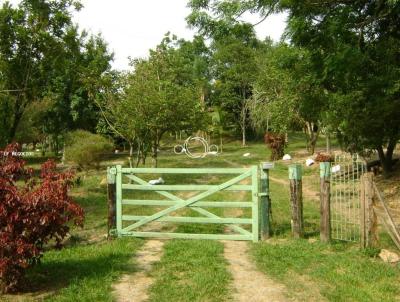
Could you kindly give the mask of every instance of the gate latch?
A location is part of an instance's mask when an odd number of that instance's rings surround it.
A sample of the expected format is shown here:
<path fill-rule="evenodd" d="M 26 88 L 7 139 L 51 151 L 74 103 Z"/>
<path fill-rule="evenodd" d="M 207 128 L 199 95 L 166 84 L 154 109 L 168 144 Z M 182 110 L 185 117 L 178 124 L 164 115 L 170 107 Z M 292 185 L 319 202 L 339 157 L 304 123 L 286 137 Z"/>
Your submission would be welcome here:
<path fill-rule="evenodd" d="M 258 193 L 258 196 L 261 197 L 268 196 L 268 194 L 266 193 Z"/>

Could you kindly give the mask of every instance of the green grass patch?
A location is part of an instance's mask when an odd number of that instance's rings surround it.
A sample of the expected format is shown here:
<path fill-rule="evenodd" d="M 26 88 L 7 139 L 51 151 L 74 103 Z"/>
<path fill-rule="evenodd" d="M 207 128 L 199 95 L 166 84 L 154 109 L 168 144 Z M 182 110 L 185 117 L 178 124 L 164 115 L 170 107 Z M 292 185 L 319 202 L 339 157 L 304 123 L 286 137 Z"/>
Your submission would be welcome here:
<path fill-rule="evenodd" d="M 272 229 L 273 235 L 281 238 L 285 238 L 291 236 L 291 207 L 289 197 L 289 187 L 271 181 L 270 186 L 272 210 Z M 303 199 L 303 206 L 304 228 L 306 238 L 307 237 L 313 237 L 319 235 L 319 206 L 316 202 L 309 199 Z"/>
<path fill-rule="evenodd" d="M 223 256 L 223 244 L 216 241 L 186 240 L 172 240 L 167 242 L 164 248 L 164 254 L 160 262 L 155 265 L 152 276 L 157 279 L 150 289 L 150 301 L 159 302 L 168 301 L 225 301 L 229 300 L 229 295 L 228 286 L 231 278 L 226 269 L 226 262 Z"/>
<path fill-rule="evenodd" d="M 370 253 L 365 253 L 352 244 L 339 243 L 328 245 L 317 243 L 311 243 L 306 240 L 290 240 L 284 243 L 276 244 L 268 244 L 264 243 L 254 244 L 252 250 L 259 269 L 288 285 L 292 293 L 300 292 L 304 290 L 301 279 L 304 275 L 318 287 L 321 294 L 330 301 L 397 301 L 400 294 L 400 289 L 398 285 L 400 280 L 400 270 L 369 257 Z"/>
<path fill-rule="evenodd" d="M 26 289 L 27 293 L 16 295 L 8 295 L 1 297 L 0 301 L 45 301 L 58 302 L 63 301 L 67 302 L 72 301 L 90 302 L 113 301 L 112 290 L 112 284 L 116 282 L 121 275 L 125 273 L 131 273 L 135 271 L 135 265 L 132 261 L 134 255 L 143 242 L 141 239 L 126 238 L 118 240 L 89 245 L 84 245 L 78 244 L 70 246 L 60 251 L 53 250 L 46 252 L 42 260 L 42 263 L 36 266 L 28 272 L 27 279 L 29 282 Z"/>

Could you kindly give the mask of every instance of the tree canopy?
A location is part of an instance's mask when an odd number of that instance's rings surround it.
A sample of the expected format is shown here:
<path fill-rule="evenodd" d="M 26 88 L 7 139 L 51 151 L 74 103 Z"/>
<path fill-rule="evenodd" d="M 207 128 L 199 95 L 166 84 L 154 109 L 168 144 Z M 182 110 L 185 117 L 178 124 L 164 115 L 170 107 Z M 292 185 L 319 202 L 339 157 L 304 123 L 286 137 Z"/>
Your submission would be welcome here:
<path fill-rule="evenodd" d="M 313 153 L 320 130 L 336 135 L 344 149 L 352 152 L 377 151 L 385 171 L 389 172 L 393 163 L 393 153 L 400 137 L 400 26 L 398 20 L 400 13 L 400 1 L 344 0 L 305 1 L 295 0 L 189 0 L 187 6 L 192 10 L 187 18 L 187 24 L 198 31 L 192 41 L 182 40 L 168 33 L 146 58 L 132 59 L 132 71 L 125 74 L 112 70 L 110 64 L 113 57 L 102 37 L 89 35 L 72 22 L 71 13 L 83 7 L 79 1 L 67 0 L 23 0 L 17 7 L 5 1 L 0 10 L 0 146 L 14 140 L 36 143 L 50 140 L 57 150 L 65 132 L 77 129 L 99 132 L 127 142 L 131 148 L 131 160 L 134 146 L 138 149 L 137 162 L 151 152 L 156 163 L 161 138 L 166 132 L 185 131 L 192 133 L 199 130 L 222 133 L 229 127 L 235 135 L 241 133 L 243 146 L 251 126 L 260 131 L 271 130 L 281 136 L 289 130 L 303 130 L 306 134 L 308 150 Z M 270 15 L 279 12 L 287 12 L 287 27 L 283 40 L 276 44 L 268 38 L 261 40 L 256 36 L 254 26 Z M 253 24 L 245 22 L 243 16 L 248 13 L 257 14 L 260 19 Z"/>
<path fill-rule="evenodd" d="M 133 143 L 138 147 L 137 165 L 140 159 L 144 160 L 150 149 L 156 167 L 157 163 L 157 155 L 159 151 L 161 137 L 167 132 L 184 131 L 192 132 L 202 128 L 206 117 L 202 99 L 205 73 L 201 68 L 193 69 L 199 58 L 189 51 L 198 51 L 197 45 L 192 45 L 188 42 L 166 35 L 161 44 L 151 51 L 149 59 L 136 59 L 131 62 L 135 70 L 127 75 L 126 85 L 123 89 L 122 97 L 106 100 L 106 106 L 105 117 L 116 134 L 124 138 L 131 146 L 131 157 Z"/>
<path fill-rule="evenodd" d="M 80 1 L 64 0 L 57 1 L 35 0 L 23 0 L 18 6 L 14 7 L 8 2 L 3 3 L 0 9 L 0 93 L 2 112 L 7 115 L 1 135 L 1 145 L 17 138 L 17 132 L 23 118 L 31 119 L 26 113 L 33 104 L 42 102 L 51 103 L 44 115 L 41 132 L 51 135 L 62 133 L 70 129 L 79 128 L 90 130 L 95 128 L 98 118 L 96 108 L 90 100 L 90 89 L 94 82 L 101 78 L 102 74 L 110 69 L 110 62 L 112 56 L 107 49 L 107 45 L 100 36 L 88 36 L 86 32 L 80 32 L 78 27 L 72 21 L 72 11 L 81 9 Z M 30 138 L 33 142 L 37 136 Z"/>
<path fill-rule="evenodd" d="M 279 71 L 285 80 L 275 86 L 286 91 L 285 102 L 293 101 L 293 93 L 288 90 L 287 84 L 294 79 L 301 82 L 294 91 L 297 99 L 302 93 L 301 107 L 290 107 L 297 116 L 302 106 L 313 113 L 313 121 L 317 118 L 323 126 L 335 132 L 345 148 L 353 152 L 369 149 L 377 150 L 385 171 L 389 171 L 392 165 L 393 151 L 400 137 L 399 74 L 400 67 L 399 52 L 400 24 L 397 19 L 400 14 L 400 1 L 382 1 L 364 0 L 358 1 L 336 0 L 319 1 L 279 0 L 192 0 L 188 2 L 193 12 L 187 18 L 189 24 L 199 28 L 204 33 L 211 33 L 210 36 L 226 31 L 235 24 L 243 24 L 241 17 L 247 12 L 259 14 L 261 21 L 271 14 L 284 11 L 288 13 L 288 22 L 285 35 L 286 41 L 292 46 L 307 54 L 307 72 L 299 78 L 296 74 L 298 70 L 295 66 L 289 67 L 285 76 L 279 62 L 263 66 L 272 74 L 264 79 L 273 80 L 273 73 Z M 324 110 L 317 116 L 312 108 L 319 108 L 322 100 Z M 259 89 L 258 94 L 267 91 Z M 258 80 L 258 88 L 263 79 Z M 284 118 L 278 113 L 274 116 Z M 282 121 L 283 126 L 288 124 Z"/>

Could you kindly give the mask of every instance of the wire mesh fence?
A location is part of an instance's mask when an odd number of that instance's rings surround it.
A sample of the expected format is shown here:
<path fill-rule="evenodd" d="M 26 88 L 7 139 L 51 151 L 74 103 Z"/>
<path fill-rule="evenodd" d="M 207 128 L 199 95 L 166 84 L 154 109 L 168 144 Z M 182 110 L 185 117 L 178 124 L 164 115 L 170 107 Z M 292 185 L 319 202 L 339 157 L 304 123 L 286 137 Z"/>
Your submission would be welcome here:
<path fill-rule="evenodd" d="M 342 154 L 335 154 L 335 159 L 332 166 L 331 181 L 331 218 L 332 238 L 340 240 L 358 242 L 360 239 L 360 177 L 366 170 L 366 163 L 358 155 Z"/>
<path fill-rule="evenodd" d="M 320 166 L 316 164 L 311 167 L 306 167 L 304 170 L 304 175 L 302 179 L 303 185 L 303 190 L 302 194 L 305 201 L 311 202 L 319 204 L 320 188 L 319 167 Z"/>

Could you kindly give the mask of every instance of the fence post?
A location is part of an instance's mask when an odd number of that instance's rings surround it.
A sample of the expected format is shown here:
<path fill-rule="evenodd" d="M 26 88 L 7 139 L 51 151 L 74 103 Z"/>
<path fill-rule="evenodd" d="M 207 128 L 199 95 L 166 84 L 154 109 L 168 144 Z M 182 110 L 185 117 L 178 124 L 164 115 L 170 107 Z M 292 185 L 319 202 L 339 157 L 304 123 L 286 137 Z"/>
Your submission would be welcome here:
<path fill-rule="evenodd" d="M 331 162 L 321 162 L 320 165 L 320 238 L 321 242 L 328 243 L 331 239 L 331 233 L 330 210 L 330 184 Z"/>
<path fill-rule="evenodd" d="M 116 169 L 116 215 L 117 235 L 121 237 L 122 227 L 122 170 L 122 166 L 117 164 Z"/>
<path fill-rule="evenodd" d="M 116 176 L 116 170 L 117 169 L 108 167 L 107 170 L 107 188 L 108 210 L 108 239 L 112 238 L 111 237 L 111 231 L 116 229 Z"/>
<path fill-rule="evenodd" d="M 272 212 L 269 185 L 269 170 L 275 167 L 273 163 L 266 162 L 261 164 L 260 191 L 261 191 L 260 196 L 260 206 L 261 220 L 260 218 L 261 226 L 261 240 L 265 240 L 271 237 L 271 220 Z"/>
<path fill-rule="evenodd" d="M 372 247 L 376 245 L 377 237 L 377 219 L 376 215 L 374 211 L 374 195 L 373 180 L 374 176 L 372 172 L 367 172 L 369 173 L 364 173 L 361 177 L 361 219 L 360 223 L 361 227 L 361 246 L 364 248 Z"/>
<path fill-rule="evenodd" d="M 291 205 L 292 211 L 292 219 L 291 223 L 292 229 L 292 233 L 295 238 L 299 238 L 303 237 L 304 233 L 303 212 L 302 187 L 302 166 L 299 164 L 289 165 L 290 194 Z"/>

